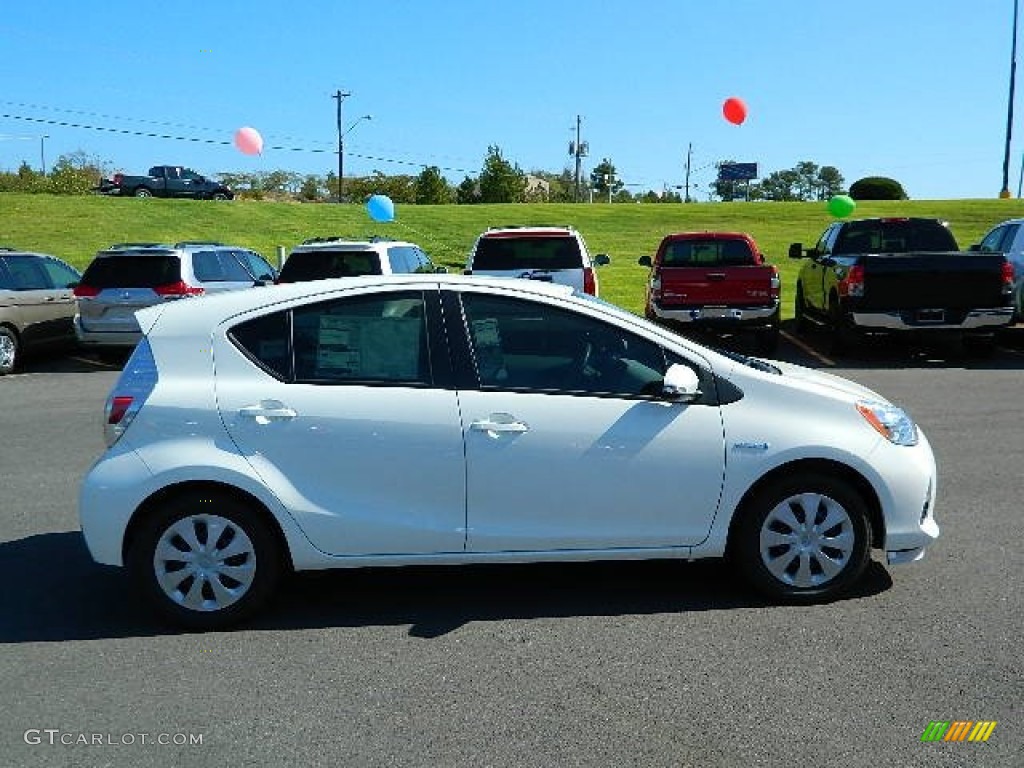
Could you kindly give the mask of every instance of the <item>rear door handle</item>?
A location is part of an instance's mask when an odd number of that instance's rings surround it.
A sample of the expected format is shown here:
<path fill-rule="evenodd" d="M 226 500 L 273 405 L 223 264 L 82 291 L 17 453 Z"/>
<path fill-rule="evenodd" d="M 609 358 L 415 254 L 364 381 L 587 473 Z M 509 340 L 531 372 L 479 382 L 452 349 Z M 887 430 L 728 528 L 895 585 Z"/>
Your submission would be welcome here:
<path fill-rule="evenodd" d="M 501 433 L 511 433 L 515 434 L 529 432 L 529 426 L 525 423 L 506 413 L 496 413 L 491 415 L 487 418 L 474 421 L 469 425 L 471 429 L 484 432 L 491 436 L 496 436 Z"/>
<path fill-rule="evenodd" d="M 245 406 L 239 409 L 238 414 L 243 417 L 253 419 L 259 424 L 267 424 L 273 421 L 286 421 L 296 418 L 297 412 L 276 400 L 263 400 L 257 404 Z"/>

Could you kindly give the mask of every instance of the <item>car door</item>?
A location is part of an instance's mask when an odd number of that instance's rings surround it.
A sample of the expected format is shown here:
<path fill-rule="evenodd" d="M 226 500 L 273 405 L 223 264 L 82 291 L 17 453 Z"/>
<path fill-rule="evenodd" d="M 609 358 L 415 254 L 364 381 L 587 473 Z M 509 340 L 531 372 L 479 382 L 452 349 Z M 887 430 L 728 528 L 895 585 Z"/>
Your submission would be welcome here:
<path fill-rule="evenodd" d="M 827 292 L 826 285 L 829 268 L 824 265 L 823 261 L 831 256 L 832 246 L 836 229 L 835 225 L 831 225 L 823 234 L 816 244 L 812 258 L 807 262 L 801 276 L 801 283 L 806 304 L 818 313 L 824 313 L 827 305 Z"/>
<path fill-rule="evenodd" d="M 351 293 L 240 321 L 232 320 L 230 329 L 214 334 L 217 403 L 229 436 L 263 481 L 284 503 L 316 548 L 333 555 L 408 555 L 463 552 L 465 540 L 465 466 L 458 404 L 440 326 L 435 286 L 434 291 L 409 290 Z"/>
<path fill-rule="evenodd" d="M 75 336 L 73 326 L 75 307 L 73 288 L 81 279 L 81 274 L 57 259 L 45 257 L 38 261 L 46 274 L 50 285 L 50 295 L 47 300 L 48 309 L 46 322 L 50 325 L 48 334 L 55 340 L 73 340 Z"/>
<path fill-rule="evenodd" d="M 44 344 L 55 340 L 57 332 L 54 327 L 54 296 L 49 280 L 37 257 L 29 255 L 10 255 L 2 257 L 10 276 L 11 291 L 8 295 L 9 312 L 18 326 L 22 345 L 28 347 L 38 344 Z"/>
<path fill-rule="evenodd" d="M 663 347 L 635 331 L 553 304 L 465 289 L 460 292 L 461 308 L 446 309 L 446 317 L 461 318 L 448 332 L 465 343 L 476 386 L 460 386 L 467 464 L 467 550 L 473 552 L 540 551 L 667 547 L 697 544 L 707 536 L 719 502 L 724 473 L 724 436 L 719 408 L 711 401 L 691 404 L 671 403 L 658 398 L 668 359 Z"/>

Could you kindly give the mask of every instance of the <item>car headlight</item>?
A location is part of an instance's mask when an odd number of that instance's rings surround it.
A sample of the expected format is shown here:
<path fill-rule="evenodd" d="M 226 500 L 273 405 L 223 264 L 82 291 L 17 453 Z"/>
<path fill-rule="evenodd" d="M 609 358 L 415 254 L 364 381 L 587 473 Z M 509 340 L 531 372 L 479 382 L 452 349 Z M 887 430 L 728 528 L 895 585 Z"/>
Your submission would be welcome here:
<path fill-rule="evenodd" d="M 871 401 L 861 401 L 856 404 L 856 408 L 864 419 L 880 434 L 894 444 L 904 446 L 912 446 L 918 444 L 918 429 L 907 413 L 900 408 L 890 404 Z"/>

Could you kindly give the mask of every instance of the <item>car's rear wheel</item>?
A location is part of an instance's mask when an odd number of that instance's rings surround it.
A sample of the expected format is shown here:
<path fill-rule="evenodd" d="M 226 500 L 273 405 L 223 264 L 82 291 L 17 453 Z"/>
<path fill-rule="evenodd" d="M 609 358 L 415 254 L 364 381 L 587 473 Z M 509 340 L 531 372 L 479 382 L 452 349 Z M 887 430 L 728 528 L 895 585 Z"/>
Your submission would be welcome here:
<path fill-rule="evenodd" d="M 222 192 L 215 192 L 211 195 L 211 199 L 215 201 L 226 201 L 228 198 L 226 194 Z"/>
<path fill-rule="evenodd" d="M 157 610 L 175 622 L 194 628 L 213 629 L 233 624 L 251 615 L 266 603 L 278 582 L 281 569 L 280 550 L 276 538 L 261 516 L 232 496 L 218 492 L 190 492 L 165 501 L 145 519 L 128 553 L 128 566 L 146 596 Z"/>
<path fill-rule="evenodd" d="M 836 354 L 848 353 L 853 350 L 859 340 L 856 330 L 850 325 L 850 321 L 846 318 L 837 297 L 833 294 L 830 298 L 828 307 L 829 323 L 832 336 L 831 351 Z"/>
<path fill-rule="evenodd" d="M 134 190 L 134 196 L 138 198 L 149 198 L 153 196 L 152 192 L 148 187 L 140 186 Z"/>
<path fill-rule="evenodd" d="M 733 551 L 741 568 L 754 587 L 771 598 L 797 602 L 806 602 L 833 597 L 847 589 L 861 576 L 869 560 L 871 531 L 866 505 L 862 497 L 846 482 L 830 475 L 810 473 L 780 479 L 761 490 L 743 511 L 734 533 Z"/>
<path fill-rule="evenodd" d="M 7 327 L 0 327 L 0 375 L 9 374 L 14 370 L 18 362 L 19 348 L 19 343 L 18 338 L 14 331 Z"/>

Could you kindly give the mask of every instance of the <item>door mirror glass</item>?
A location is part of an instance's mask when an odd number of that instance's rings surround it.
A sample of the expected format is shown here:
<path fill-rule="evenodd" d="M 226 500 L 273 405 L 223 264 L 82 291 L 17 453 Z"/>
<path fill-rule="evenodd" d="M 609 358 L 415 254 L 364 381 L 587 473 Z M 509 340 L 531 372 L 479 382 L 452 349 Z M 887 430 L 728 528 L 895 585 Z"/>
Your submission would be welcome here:
<path fill-rule="evenodd" d="M 600 253 L 602 254 L 596 254 L 594 258 L 594 262 L 596 266 L 604 266 L 610 264 L 610 257 L 606 254 Z"/>
<path fill-rule="evenodd" d="M 652 265 L 652 261 L 651 256 L 645 255 L 638 258 L 638 263 L 640 266 L 651 267 Z"/>
<path fill-rule="evenodd" d="M 804 258 L 804 253 L 802 243 L 797 242 L 790 244 L 788 254 L 789 258 L 795 259 Z"/>
<path fill-rule="evenodd" d="M 663 396 L 668 399 L 684 402 L 693 401 L 701 395 L 699 378 L 694 370 L 688 366 L 679 364 L 672 364 L 668 369 L 664 377 L 662 388 Z"/>

